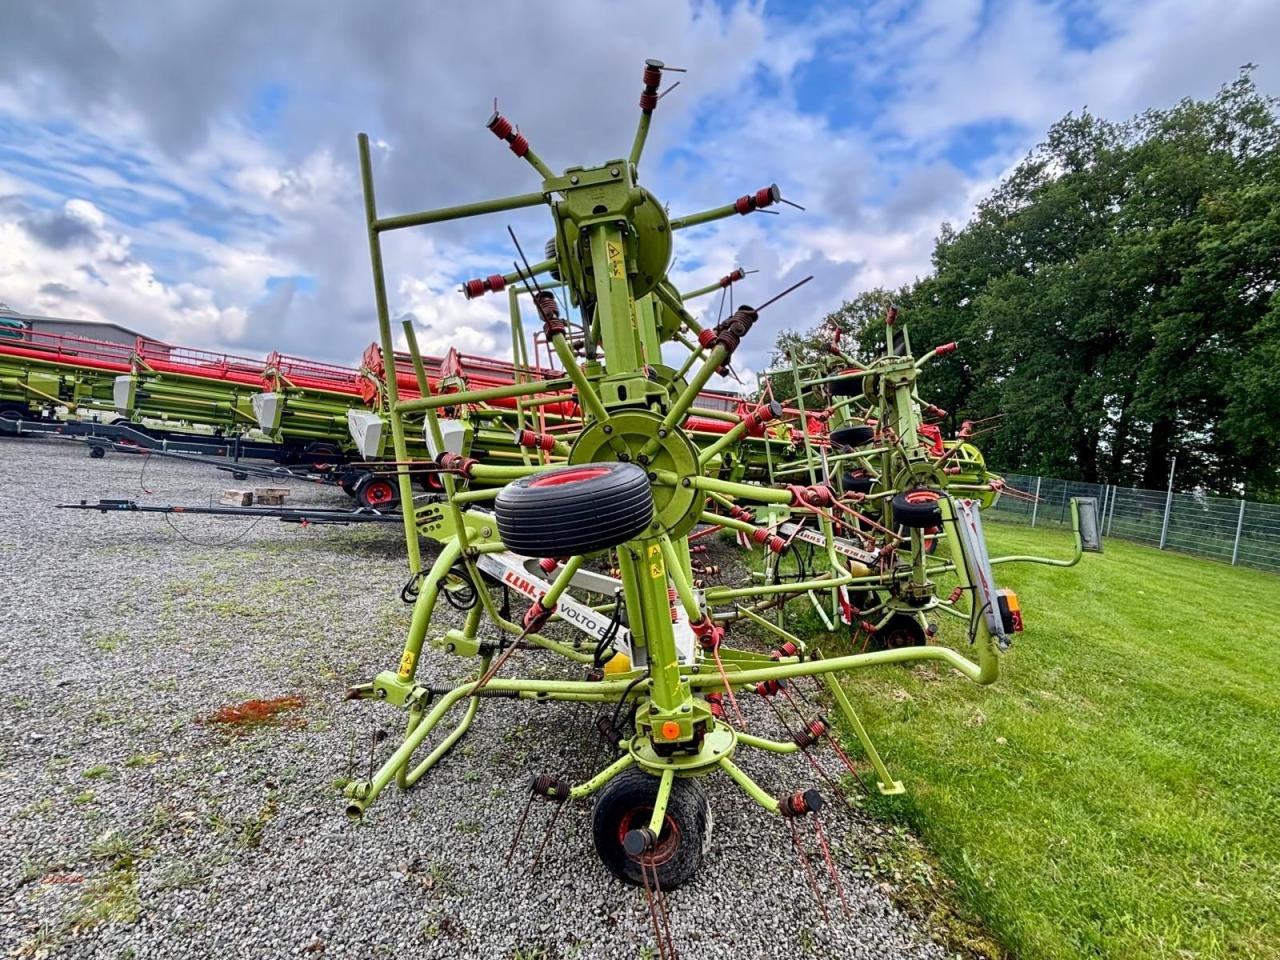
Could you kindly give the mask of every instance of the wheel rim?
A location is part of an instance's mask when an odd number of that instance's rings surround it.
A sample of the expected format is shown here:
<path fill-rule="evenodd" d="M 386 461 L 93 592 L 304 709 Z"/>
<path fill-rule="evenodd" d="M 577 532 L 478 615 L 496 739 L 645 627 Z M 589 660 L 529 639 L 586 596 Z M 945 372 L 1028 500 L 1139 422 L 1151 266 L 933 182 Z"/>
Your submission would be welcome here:
<path fill-rule="evenodd" d="M 678 825 L 668 812 L 664 817 L 662 830 L 655 845 L 645 861 L 647 865 L 657 867 L 667 862 L 674 857 L 681 844 L 682 834 Z M 639 826 L 647 826 L 653 811 L 652 805 L 634 808 L 623 815 L 618 824 L 617 839 L 621 847 L 627 833 Z"/>
<path fill-rule="evenodd" d="M 607 467 L 592 466 L 566 469 L 533 478 L 527 486 L 534 487 L 543 487 L 558 486 L 585 481 L 606 475 L 610 472 Z"/>
<path fill-rule="evenodd" d="M 915 490 L 905 493 L 904 498 L 905 502 L 912 504 L 935 503 L 939 500 L 939 496 L 937 492 L 930 490 Z"/>
<path fill-rule="evenodd" d="M 389 482 L 384 480 L 379 480 L 368 484 L 364 492 L 365 498 L 370 505 L 384 505 L 391 502 L 394 498 L 394 490 Z"/>

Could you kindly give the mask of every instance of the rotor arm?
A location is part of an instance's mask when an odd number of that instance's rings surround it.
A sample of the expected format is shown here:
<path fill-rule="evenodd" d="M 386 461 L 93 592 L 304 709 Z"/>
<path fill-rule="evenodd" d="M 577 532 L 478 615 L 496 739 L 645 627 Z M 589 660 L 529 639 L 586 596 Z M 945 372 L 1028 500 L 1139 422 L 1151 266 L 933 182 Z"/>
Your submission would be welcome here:
<path fill-rule="evenodd" d="M 703 224 L 728 217 L 735 214 L 744 215 L 766 208 L 782 200 L 780 189 L 775 183 L 739 198 L 732 203 L 671 220 L 671 230 L 678 230 Z"/>
<path fill-rule="evenodd" d="M 485 125 L 494 135 L 508 144 L 513 154 L 526 160 L 546 180 L 552 179 L 555 175 L 552 171 L 531 148 L 527 139 L 512 123 L 497 110 L 495 101 L 495 110 Z"/>

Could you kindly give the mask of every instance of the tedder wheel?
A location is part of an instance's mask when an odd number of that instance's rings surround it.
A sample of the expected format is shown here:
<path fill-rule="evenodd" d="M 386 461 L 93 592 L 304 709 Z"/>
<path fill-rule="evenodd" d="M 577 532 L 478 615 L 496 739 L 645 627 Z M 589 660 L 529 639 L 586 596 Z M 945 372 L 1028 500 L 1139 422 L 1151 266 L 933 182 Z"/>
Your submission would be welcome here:
<path fill-rule="evenodd" d="M 105 457 L 106 451 L 104 447 L 97 445 L 91 445 L 89 448 L 89 457 L 96 459 L 100 459 Z"/>
<path fill-rule="evenodd" d="M 888 650 L 921 645 L 925 644 L 925 634 L 923 629 L 915 618 L 907 614 L 898 613 L 891 616 L 884 626 L 874 634 L 873 640 L 876 648 Z"/>
<path fill-rule="evenodd" d="M 942 522 L 941 510 L 937 503 L 944 494 L 940 491 L 929 488 L 918 488 L 897 494 L 891 501 L 894 522 L 910 528 L 918 528 L 939 527 Z"/>
<path fill-rule="evenodd" d="M 629 832 L 647 826 L 658 791 L 660 778 L 633 767 L 618 775 L 600 791 L 593 813 L 593 838 L 598 855 L 610 872 L 625 882 L 638 885 L 643 883 L 641 862 L 627 853 L 623 842 Z M 697 780 L 678 777 L 673 781 L 661 831 L 654 847 L 643 855 L 656 869 L 659 886 L 665 891 L 673 890 L 691 879 L 700 867 L 710 834 L 711 818 L 705 791 Z"/>
<path fill-rule="evenodd" d="M 336 444 L 323 441 L 314 441 L 307 444 L 303 449 L 302 454 L 306 462 L 315 463 L 336 463 L 342 461 L 342 452 Z"/>
<path fill-rule="evenodd" d="M 858 396 L 864 392 L 864 382 L 865 371 L 858 369 L 850 369 L 841 372 L 841 377 L 830 382 L 829 389 L 833 396 Z"/>
<path fill-rule="evenodd" d="M 851 425 L 838 428 L 830 433 L 830 441 L 837 446 L 858 447 L 870 442 L 875 437 L 875 431 L 873 427 L 862 425 Z"/>
<path fill-rule="evenodd" d="M 654 503 L 647 473 L 637 465 L 626 463 L 590 463 L 559 468 L 516 480 L 502 489 L 495 500 L 494 511 L 499 533 L 506 548 L 529 557 L 563 557 L 593 553 L 624 543 L 644 531 L 653 519 Z"/>
<path fill-rule="evenodd" d="M 393 507 L 399 502 L 399 492 L 397 484 L 389 478 L 380 476 L 368 475 L 355 484 L 353 494 L 359 505 L 364 508 L 381 510 Z"/>

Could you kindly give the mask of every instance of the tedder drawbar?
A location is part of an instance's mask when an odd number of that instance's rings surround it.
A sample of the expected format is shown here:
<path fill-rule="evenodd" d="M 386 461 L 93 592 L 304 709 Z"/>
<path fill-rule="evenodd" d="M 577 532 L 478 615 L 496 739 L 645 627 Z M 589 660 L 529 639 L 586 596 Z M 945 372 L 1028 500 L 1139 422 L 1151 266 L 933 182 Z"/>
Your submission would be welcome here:
<path fill-rule="evenodd" d="M 824 799 L 812 786 L 772 795 L 735 762 L 740 749 L 787 755 L 829 745 L 847 763 L 832 726 L 802 692 L 815 683 L 860 745 L 885 794 L 899 792 L 838 679 L 844 671 L 935 660 L 984 685 L 997 679 L 999 654 L 1021 623 L 1017 599 L 997 586 L 993 572 L 1004 561 L 1075 563 L 1071 561 L 987 556 L 979 509 L 982 483 L 954 484 L 954 452 L 940 451 L 921 420 L 915 382 L 935 350 L 913 359 L 903 329 L 890 313 L 884 354 L 848 375 L 839 450 L 800 447 L 806 462 L 789 483 L 745 482 L 720 475 L 720 455 L 744 434 L 782 415 L 781 405 L 767 401 L 738 417 L 721 439 L 699 447 L 684 426 L 707 382 L 729 365 L 765 307 L 742 306 L 705 329 L 685 308 L 667 277 L 676 232 L 781 202 L 777 186 L 766 187 L 723 206 L 672 219 L 637 174 L 665 65 L 652 59 L 644 65 L 639 124 L 628 156 L 554 173 L 510 120 L 495 111 L 487 128 L 543 178 L 529 193 L 418 213 L 385 217 L 377 212 L 368 137 L 359 135 L 359 151 L 381 347 L 390 357 L 393 337 L 381 251 L 384 233 L 539 205 L 547 209 L 553 234 L 544 260 L 463 288 L 468 296 L 515 282 L 529 291 L 544 338 L 564 372 L 552 380 L 527 375 L 506 386 L 440 395 L 430 389 L 409 323 L 404 330 L 416 371 L 418 397 L 401 398 L 395 376 L 385 379 L 402 505 L 413 504 L 408 446 L 421 428 L 445 493 L 441 501 L 402 510 L 411 570 L 421 580 L 399 663 L 351 690 L 351 697 L 387 702 L 408 712 L 404 740 L 369 779 L 345 783 L 347 812 L 359 818 L 389 785 L 414 786 L 461 740 L 486 698 L 593 703 L 613 713 L 617 759 L 583 782 L 569 783 L 552 773 L 530 776 L 529 793 L 557 806 L 594 795 L 593 838 L 600 860 L 618 878 L 646 887 L 660 953 L 670 949 L 661 894 L 691 879 L 701 864 L 709 823 L 704 778 L 719 773 L 790 828 L 807 869 L 806 846 L 823 849 L 834 887 L 841 890 L 817 816 Z M 442 411 L 504 398 L 562 397 L 567 391 L 581 408 L 582 426 L 555 447 L 563 462 L 502 465 L 480 462 L 449 449 L 451 421 Z M 695 584 L 689 538 L 701 524 L 737 530 L 769 554 L 782 553 L 806 529 L 816 535 L 826 568 L 784 582 L 701 588 Z M 897 623 L 920 625 L 879 649 L 827 659 L 811 644 L 763 614 L 790 599 L 842 588 L 880 630 Z M 476 660 L 474 676 L 456 687 L 439 686 L 418 674 L 424 644 Z M 522 651 L 545 650 L 580 666 L 581 679 L 533 679 L 518 675 Z M 809 470 L 816 456 L 845 457 L 875 467 L 872 484 L 848 487 Z M 791 731 L 789 740 L 749 733 L 739 700 L 768 700 Z M 772 652 L 730 646 L 727 631 L 741 621 L 777 637 Z M 461 628 L 432 630 L 433 609 L 444 590 L 467 610 Z M 938 643 L 925 626 L 941 615 L 968 627 L 963 651 Z M 489 591 L 505 584 L 530 601 L 522 617 L 512 618 Z M 690 353 L 679 369 L 663 364 L 663 342 L 685 344 Z M 441 544 L 429 569 L 421 564 L 420 535 Z M 610 554 L 614 577 L 587 567 L 586 560 Z M 944 597 L 935 585 L 942 574 L 954 574 L 959 586 Z M 926 541 L 944 544 L 946 557 L 931 552 Z"/>

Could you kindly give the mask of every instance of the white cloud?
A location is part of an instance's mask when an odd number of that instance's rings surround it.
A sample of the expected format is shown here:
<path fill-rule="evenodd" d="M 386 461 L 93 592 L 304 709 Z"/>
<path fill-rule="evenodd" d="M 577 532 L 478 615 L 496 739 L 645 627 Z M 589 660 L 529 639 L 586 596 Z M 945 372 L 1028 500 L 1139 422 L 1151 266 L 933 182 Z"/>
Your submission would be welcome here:
<path fill-rule="evenodd" d="M 735 288 L 736 302 L 758 302 L 812 270 L 816 281 L 766 314 L 741 351 L 740 367 L 761 367 L 777 329 L 806 326 L 863 287 L 899 284 L 925 272 L 939 222 L 964 220 L 976 199 L 1064 112 L 1085 105 L 1115 119 L 1186 95 L 1207 96 L 1246 60 L 1258 61 L 1263 89 L 1280 88 L 1280 67 L 1268 46 L 1280 32 L 1280 6 L 1256 0 L 1225 5 L 1129 0 L 1087 6 L 1104 39 L 1091 50 L 1072 46 L 1064 17 L 1083 5 L 1010 0 L 815 7 L 790 23 L 759 5 L 671 2 L 658 13 L 644 5 L 573 0 L 555 4 L 427 5 L 390 0 L 376 19 L 359 4 L 308 5 L 282 0 L 249 16 L 220 4 L 120 4 L 59 19 L 22 7 L 0 41 L 0 112 L 24 128 L 0 177 L 0 299 L 19 307 L 116 321 L 197 346 L 246 351 L 274 348 L 349 363 L 374 335 L 373 301 L 354 144 L 357 129 L 371 133 L 381 212 L 392 213 L 534 189 L 538 177 L 482 128 L 493 94 L 553 168 L 625 154 L 634 131 L 641 60 L 654 55 L 691 70 L 656 112 L 641 179 L 678 214 L 727 202 L 774 181 L 809 211 L 737 217 L 677 235 L 673 278 L 683 290 L 711 282 L 737 264 L 762 270 Z M 532 255 L 550 227 L 543 210 L 387 235 L 384 250 L 393 314 L 413 313 L 424 349 L 507 353 L 505 299 L 464 300 L 455 291 L 460 279 L 511 269 L 503 227 L 511 222 Z M 962 165 L 947 154 L 958 128 L 996 122 L 1006 130 L 986 154 Z M 816 64 L 830 67 L 825 113 L 807 109 L 804 73 Z M 713 321 L 718 296 L 690 305 Z"/>

